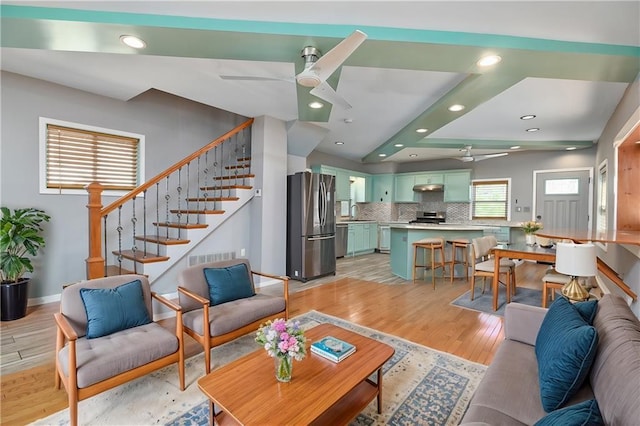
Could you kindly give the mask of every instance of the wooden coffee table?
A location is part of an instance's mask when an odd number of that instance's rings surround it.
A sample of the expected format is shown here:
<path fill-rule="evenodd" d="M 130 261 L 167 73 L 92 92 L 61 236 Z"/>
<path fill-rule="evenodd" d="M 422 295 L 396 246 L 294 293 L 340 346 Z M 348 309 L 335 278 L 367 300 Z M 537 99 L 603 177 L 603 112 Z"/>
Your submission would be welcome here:
<path fill-rule="evenodd" d="M 260 349 L 213 371 L 198 381 L 198 385 L 210 401 L 210 423 L 255 425 L 274 424 L 346 424 L 354 418 L 377 396 L 378 414 L 382 408 L 382 365 L 394 355 L 394 349 L 388 345 L 330 324 L 321 324 L 305 332 L 308 341 L 306 359 L 294 362 L 291 383 L 281 383 L 276 380 L 274 362 L 264 350 Z M 310 352 L 308 344 L 329 335 L 356 345 L 356 352 L 341 362 L 335 363 Z M 377 384 L 368 378 L 377 371 Z M 221 408 L 221 412 L 214 416 L 214 404 Z"/>

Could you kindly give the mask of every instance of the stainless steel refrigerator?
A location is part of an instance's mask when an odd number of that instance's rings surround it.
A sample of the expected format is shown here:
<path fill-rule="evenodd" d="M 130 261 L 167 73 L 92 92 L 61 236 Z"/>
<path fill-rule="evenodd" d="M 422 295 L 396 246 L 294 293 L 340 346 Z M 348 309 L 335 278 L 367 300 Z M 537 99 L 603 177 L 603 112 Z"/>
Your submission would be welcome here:
<path fill-rule="evenodd" d="M 300 172 L 287 177 L 287 273 L 290 278 L 304 282 L 312 279 L 331 274 L 335 275 L 336 266 L 335 245 L 335 177 L 330 175 L 316 174 L 308 172 Z"/>

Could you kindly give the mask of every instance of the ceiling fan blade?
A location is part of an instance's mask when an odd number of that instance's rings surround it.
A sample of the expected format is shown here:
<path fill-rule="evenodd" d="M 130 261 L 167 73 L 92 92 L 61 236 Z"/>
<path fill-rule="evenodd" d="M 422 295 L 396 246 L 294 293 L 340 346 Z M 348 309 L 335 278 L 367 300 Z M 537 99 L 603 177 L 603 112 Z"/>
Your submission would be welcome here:
<path fill-rule="evenodd" d="M 309 93 L 328 102 L 329 102 L 335 106 L 336 105 L 340 106 L 345 109 L 350 109 L 353 107 L 341 96 L 327 83 L 323 81 L 313 89 Z"/>
<path fill-rule="evenodd" d="M 326 81 L 347 58 L 364 42 L 367 37 L 365 33 L 359 30 L 356 30 L 350 35 L 316 61 L 309 69 L 314 71 L 321 81 Z"/>
<path fill-rule="evenodd" d="M 228 75 L 220 75 L 219 77 L 223 80 L 247 81 L 278 81 L 293 82 L 294 80 L 290 78 L 265 77 L 257 76 L 250 76 Z"/>
<path fill-rule="evenodd" d="M 480 161 L 488 159 L 500 157 L 509 155 L 505 152 L 503 153 L 489 154 L 485 155 L 477 156 L 474 157 L 474 161 Z"/>

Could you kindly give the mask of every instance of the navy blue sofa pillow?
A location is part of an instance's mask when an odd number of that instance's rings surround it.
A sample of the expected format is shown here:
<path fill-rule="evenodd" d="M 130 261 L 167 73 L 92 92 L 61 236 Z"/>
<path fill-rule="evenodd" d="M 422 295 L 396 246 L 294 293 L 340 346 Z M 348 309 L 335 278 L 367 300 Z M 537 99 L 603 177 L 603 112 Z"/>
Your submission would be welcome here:
<path fill-rule="evenodd" d="M 140 279 L 113 288 L 103 289 L 94 289 L 84 288 L 80 289 L 80 295 L 83 301 L 88 320 L 86 336 L 89 339 L 105 336 L 115 332 L 147 324 L 151 322 L 144 298 Z"/>
<path fill-rule="evenodd" d="M 210 305 L 216 305 L 239 299 L 255 296 L 255 292 L 251 283 L 248 270 L 245 263 L 222 268 L 204 268 L 205 279 L 208 285 Z"/>

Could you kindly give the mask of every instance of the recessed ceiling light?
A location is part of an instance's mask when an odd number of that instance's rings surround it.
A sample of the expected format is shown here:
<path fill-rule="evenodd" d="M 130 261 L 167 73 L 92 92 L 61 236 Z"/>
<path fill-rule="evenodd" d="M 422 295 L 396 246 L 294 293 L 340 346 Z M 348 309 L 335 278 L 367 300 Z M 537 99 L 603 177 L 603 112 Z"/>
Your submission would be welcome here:
<path fill-rule="evenodd" d="M 575 147 L 567 147 L 566 150 L 571 151 L 571 150 L 575 150 L 577 148 Z"/>
<path fill-rule="evenodd" d="M 540 128 L 530 128 L 525 130 L 527 131 L 525 132 L 536 132 L 540 130 Z"/>
<path fill-rule="evenodd" d="M 529 115 L 524 115 L 519 118 L 522 120 L 529 120 L 537 117 L 535 116 L 537 115 L 533 115 L 531 114 Z"/>
<path fill-rule="evenodd" d="M 512 146 L 509 148 L 513 150 L 517 149 L 519 149 L 522 147 L 520 146 Z"/>
<path fill-rule="evenodd" d="M 377 155 L 380 157 L 386 157 L 387 155 L 383 153 Z"/>
<path fill-rule="evenodd" d="M 417 154 L 410 154 L 409 157 L 413 158 L 417 157 Z"/>
<path fill-rule="evenodd" d="M 502 59 L 500 56 L 496 55 L 489 55 L 480 59 L 477 63 L 478 66 L 484 67 L 493 65 L 499 63 Z"/>
<path fill-rule="evenodd" d="M 425 133 L 429 130 L 426 128 L 419 128 L 415 130 L 417 131 L 415 132 L 420 133 Z"/>
<path fill-rule="evenodd" d="M 141 39 L 135 36 L 127 35 L 121 35 L 120 38 L 121 42 L 126 45 L 133 48 L 137 49 L 141 49 L 146 47 L 146 43 Z"/>
<path fill-rule="evenodd" d="M 461 110 L 465 109 L 465 106 L 460 104 L 453 104 L 455 105 L 451 105 L 448 109 L 449 111 L 454 112 L 463 111 Z"/>
<path fill-rule="evenodd" d="M 335 144 L 338 145 L 344 145 L 344 142 L 342 141 L 336 141 Z"/>
<path fill-rule="evenodd" d="M 403 147 L 404 145 L 400 143 L 398 143 L 393 145 L 396 147 Z"/>
<path fill-rule="evenodd" d="M 323 103 L 316 101 L 309 103 L 308 106 L 314 109 L 318 109 L 323 107 L 324 105 Z"/>

